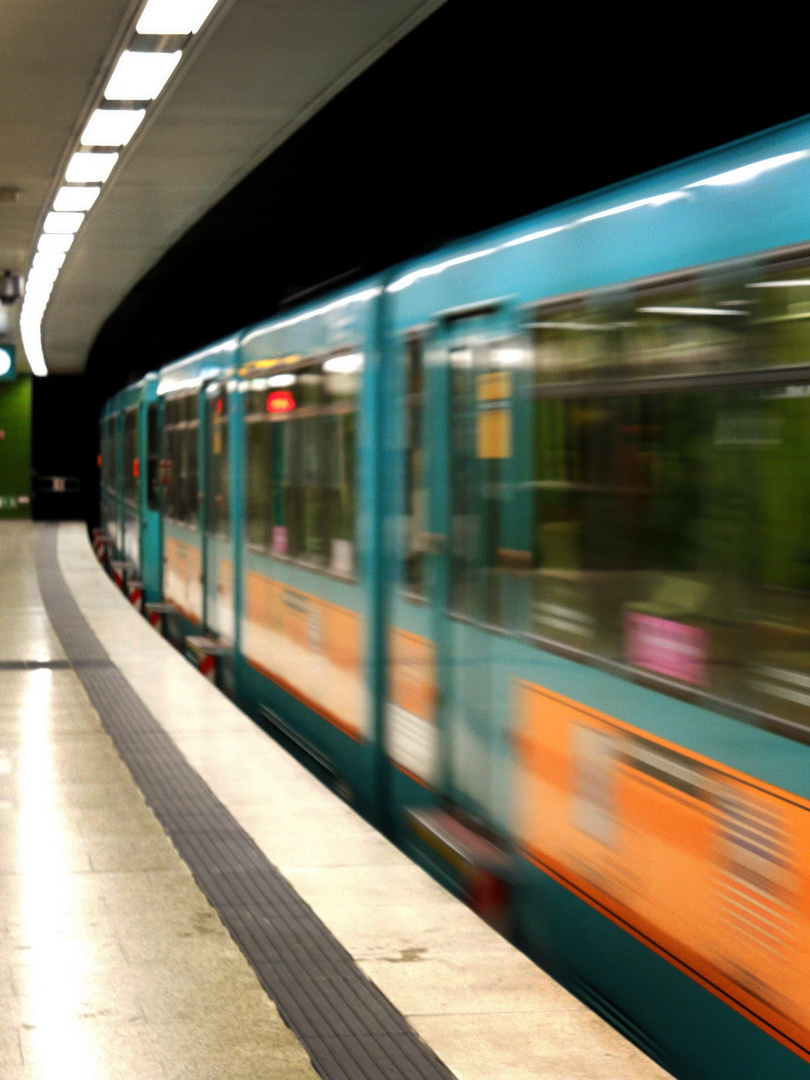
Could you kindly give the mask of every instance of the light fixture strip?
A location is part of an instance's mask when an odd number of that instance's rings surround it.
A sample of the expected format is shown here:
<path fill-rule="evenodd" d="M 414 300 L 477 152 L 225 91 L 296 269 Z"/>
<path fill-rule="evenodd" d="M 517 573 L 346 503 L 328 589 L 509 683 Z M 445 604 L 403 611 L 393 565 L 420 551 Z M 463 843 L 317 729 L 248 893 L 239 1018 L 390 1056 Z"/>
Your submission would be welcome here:
<path fill-rule="evenodd" d="M 174 72 L 192 35 L 198 32 L 220 0 L 147 0 L 100 94 L 68 161 L 62 181 L 53 198 L 52 208 L 45 216 L 35 258 L 29 273 L 20 320 L 20 331 L 26 355 L 33 374 L 40 376 L 48 374 L 42 346 L 41 325 L 54 283 L 73 239 L 119 159 L 120 151 L 132 138 L 146 115 L 146 110 L 162 91 Z"/>

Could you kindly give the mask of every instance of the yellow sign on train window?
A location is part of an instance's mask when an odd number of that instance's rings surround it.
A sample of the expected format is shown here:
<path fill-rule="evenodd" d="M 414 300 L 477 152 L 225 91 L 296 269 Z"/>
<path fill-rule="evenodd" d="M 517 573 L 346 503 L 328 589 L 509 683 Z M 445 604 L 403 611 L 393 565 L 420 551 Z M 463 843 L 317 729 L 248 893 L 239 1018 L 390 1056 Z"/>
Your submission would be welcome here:
<path fill-rule="evenodd" d="M 511 384 L 511 373 L 503 371 L 498 372 L 491 372 L 478 375 L 476 381 L 476 394 L 478 402 L 506 401 L 511 398 L 512 389 Z"/>
<path fill-rule="evenodd" d="M 285 356 L 252 360 L 244 364 L 239 370 L 239 374 L 241 378 L 247 378 L 261 374 L 266 371 L 280 366 L 284 366 L 296 363 L 302 358 L 297 354 L 291 354 Z"/>
<path fill-rule="evenodd" d="M 478 375 L 476 380 L 477 416 L 476 430 L 477 458 L 482 459 L 504 459 L 512 457 L 511 376 L 508 372 L 492 372 Z"/>

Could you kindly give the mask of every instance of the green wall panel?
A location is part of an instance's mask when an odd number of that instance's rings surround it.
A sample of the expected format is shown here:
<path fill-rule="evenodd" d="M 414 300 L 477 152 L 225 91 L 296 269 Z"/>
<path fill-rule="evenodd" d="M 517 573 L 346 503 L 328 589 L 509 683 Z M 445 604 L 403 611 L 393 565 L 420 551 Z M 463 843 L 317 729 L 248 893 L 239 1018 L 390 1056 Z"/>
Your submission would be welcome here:
<path fill-rule="evenodd" d="M 31 517 L 31 428 L 32 406 L 32 380 L 27 377 L 21 377 L 9 384 L 0 384 L 0 465 L 0 518 Z"/>

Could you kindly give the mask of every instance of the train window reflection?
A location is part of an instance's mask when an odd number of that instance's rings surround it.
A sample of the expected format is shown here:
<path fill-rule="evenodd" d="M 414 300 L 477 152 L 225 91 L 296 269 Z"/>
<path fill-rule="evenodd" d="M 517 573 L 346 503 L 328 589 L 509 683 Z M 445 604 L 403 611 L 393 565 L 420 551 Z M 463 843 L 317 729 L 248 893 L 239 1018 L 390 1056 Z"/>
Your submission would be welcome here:
<path fill-rule="evenodd" d="M 255 548 L 345 577 L 355 575 L 356 461 L 356 406 L 363 364 L 362 354 L 342 351 L 330 357 L 299 360 L 290 369 L 250 382 L 247 395 L 248 519 L 248 542 Z"/>
<path fill-rule="evenodd" d="M 211 534 L 226 539 L 230 534 L 229 455 L 229 419 L 228 396 L 220 386 L 216 392 L 209 393 L 207 401 L 208 421 L 207 494 L 206 500 L 207 520 L 207 531 Z"/>
<path fill-rule="evenodd" d="M 516 602 L 511 577 L 502 575 L 503 568 L 522 571 L 531 565 L 531 542 L 526 507 L 529 483 L 525 474 L 532 460 L 529 451 L 530 415 L 527 401 L 530 375 L 521 341 L 513 337 L 496 338 L 471 328 L 469 340 L 450 348 L 448 357 L 450 402 L 449 483 L 450 535 L 449 539 L 450 605 L 452 612 L 487 624 L 519 629 L 521 604 Z"/>
<path fill-rule="evenodd" d="M 168 464 L 167 469 L 164 506 L 167 517 L 186 525 L 197 527 L 199 510 L 198 503 L 198 394 L 193 393 L 167 398 L 165 405 L 165 447 Z"/>
<path fill-rule="evenodd" d="M 755 710 L 810 725 L 810 502 L 799 494 L 810 489 L 810 266 L 772 264 L 726 274 L 692 274 L 677 281 L 630 286 L 600 298 L 597 294 L 535 308 L 528 323 L 535 357 L 531 428 L 523 434 L 532 517 L 531 572 L 524 576 L 526 629 L 536 636 Z"/>
<path fill-rule="evenodd" d="M 123 487 L 125 500 L 132 505 L 136 505 L 138 498 L 139 473 L 137 461 L 138 455 L 138 406 L 126 410 L 124 417 L 124 468 Z"/>
<path fill-rule="evenodd" d="M 115 419 L 111 416 L 103 423 L 102 464 L 102 485 L 112 493 L 115 483 Z"/>
<path fill-rule="evenodd" d="M 158 403 L 154 401 L 147 406 L 147 505 L 149 510 L 158 512 L 160 504 L 160 489 L 159 472 L 160 450 L 158 419 Z"/>
<path fill-rule="evenodd" d="M 405 368 L 405 502 L 404 511 L 405 527 L 404 584 L 407 591 L 416 596 L 425 596 L 424 537 L 428 530 L 427 517 L 427 496 L 424 453 L 423 425 L 424 395 L 424 348 L 422 338 L 412 334 L 406 341 L 404 350 Z"/>

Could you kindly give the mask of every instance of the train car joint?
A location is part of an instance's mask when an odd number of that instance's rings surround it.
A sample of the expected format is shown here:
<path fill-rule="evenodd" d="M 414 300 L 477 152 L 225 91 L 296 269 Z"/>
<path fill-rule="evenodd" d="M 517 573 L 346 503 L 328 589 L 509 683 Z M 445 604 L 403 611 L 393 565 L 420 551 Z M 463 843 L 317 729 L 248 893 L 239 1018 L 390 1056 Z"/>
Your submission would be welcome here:
<path fill-rule="evenodd" d="M 512 860 L 507 850 L 446 810 L 418 808 L 405 808 L 405 819 L 416 836 L 455 869 L 461 881 L 463 899 L 482 919 L 502 933 L 508 933 L 510 922 L 512 889 L 514 873 Z"/>
<path fill-rule="evenodd" d="M 127 559 L 112 559 L 109 564 L 113 579 L 115 583 L 121 590 L 126 591 L 128 577 L 137 571 L 133 563 Z"/>
<path fill-rule="evenodd" d="M 106 561 L 108 550 L 112 546 L 112 541 L 104 528 L 94 528 L 92 531 L 92 543 L 93 549 L 98 559 L 102 564 Z"/>
<path fill-rule="evenodd" d="M 165 615 L 169 614 L 175 610 L 174 606 L 170 603 L 162 601 L 156 602 L 146 602 L 143 606 L 144 613 L 149 621 L 150 625 L 162 632 L 163 620 Z"/>
<path fill-rule="evenodd" d="M 137 578 L 128 578 L 126 582 L 126 590 L 128 598 L 135 607 L 141 610 L 143 598 L 143 581 Z"/>
<path fill-rule="evenodd" d="M 203 635 L 190 635 L 185 638 L 185 655 L 203 675 L 211 681 L 217 683 L 217 671 L 221 658 L 230 654 L 231 649 L 214 638 Z"/>

